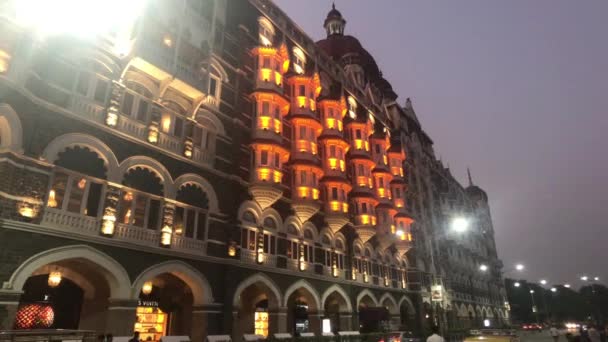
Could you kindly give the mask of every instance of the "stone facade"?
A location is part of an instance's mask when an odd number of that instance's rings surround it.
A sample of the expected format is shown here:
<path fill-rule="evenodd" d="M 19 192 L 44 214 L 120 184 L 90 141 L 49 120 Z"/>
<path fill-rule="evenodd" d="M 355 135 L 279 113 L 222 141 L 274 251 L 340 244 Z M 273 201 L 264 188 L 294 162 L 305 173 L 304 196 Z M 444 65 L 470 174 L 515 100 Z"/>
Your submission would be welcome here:
<path fill-rule="evenodd" d="M 60 301 L 62 288 L 70 286 L 82 292 L 82 299 L 63 298 L 64 305 L 77 305 L 81 316 L 61 321 L 68 327 L 126 336 L 137 326 L 140 302 L 152 301 L 171 314 L 166 334 L 189 335 L 196 342 L 211 334 L 295 332 L 298 317 L 305 306 L 309 332 L 321 333 L 321 319 L 330 319 L 333 330 L 421 330 L 436 322 L 455 328 L 477 326 L 485 318 L 507 321 L 501 303 L 504 295 L 487 198 L 481 189 L 471 186 L 465 190 L 435 158 L 431 142 L 420 126 L 409 101 L 402 107 L 371 56 L 354 37 L 344 35 L 345 20 L 334 7 L 325 21 L 328 39 L 315 43 L 270 1 L 200 0 L 173 7 L 164 1 L 151 1 L 127 34 L 104 35 L 96 44 L 80 41 L 68 33 L 40 38 L 10 14 L 10 3 L 1 24 L 9 43 L 0 46 L 3 65 L 0 76 L 0 329 L 11 328 L 18 307 L 46 290 L 53 301 Z M 441 239 L 454 212 L 475 216 L 475 229 L 466 241 Z M 52 273 L 62 274 L 60 285 L 34 285 Z M 267 312 L 269 329 L 254 330 L 254 319 Z M 443 301 L 430 302 L 431 286 L 443 285 Z M 475 274 L 479 262 L 491 265 L 490 275 Z M 446 272 L 453 262 L 463 271 L 451 275 Z M 453 255 L 465 255 L 461 263 Z"/>

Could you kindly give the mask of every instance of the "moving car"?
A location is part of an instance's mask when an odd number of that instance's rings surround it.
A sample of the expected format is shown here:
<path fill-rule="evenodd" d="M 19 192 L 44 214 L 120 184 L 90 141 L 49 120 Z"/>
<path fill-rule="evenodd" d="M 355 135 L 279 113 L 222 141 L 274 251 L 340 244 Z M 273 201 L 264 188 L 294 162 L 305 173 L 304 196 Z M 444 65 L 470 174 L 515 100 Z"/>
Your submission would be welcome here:
<path fill-rule="evenodd" d="M 529 323 L 531 324 L 526 324 L 522 325 L 522 329 L 526 331 L 537 331 L 539 332 L 543 330 L 543 327 L 540 325 L 536 323 Z"/>
<path fill-rule="evenodd" d="M 469 337 L 465 338 L 463 342 L 474 342 L 478 341 L 491 342 L 519 342 L 520 340 L 516 333 L 516 331 L 511 329 L 483 329 L 481 330 L 472 330 Z"/>
<path fill-rule="evenodd" d="M 416 336 L 410 331 L 400 331 L 402 332 L 397 332 L 388 339 L 388 342 L 422 342 L 421 338 Z"/>

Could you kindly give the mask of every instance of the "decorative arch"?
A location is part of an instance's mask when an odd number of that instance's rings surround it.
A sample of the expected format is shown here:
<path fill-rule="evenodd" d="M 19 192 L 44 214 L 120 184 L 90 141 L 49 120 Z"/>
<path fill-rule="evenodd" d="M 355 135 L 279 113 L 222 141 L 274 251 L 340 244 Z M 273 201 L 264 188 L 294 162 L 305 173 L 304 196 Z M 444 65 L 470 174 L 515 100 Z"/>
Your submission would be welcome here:
<path fill-rule="evenodd" d="M 348 312 L 352 312 L 353 311 L 352 304 L 349 297 L 342 287 L 336 284 L 334 284 L 328 288 L 323 294 L 321 298 L 322 307 L 324 308 L 327 300 L 330 295 L 335 292 L 339 294 L 344 300 L 346 303 Z"/>
<path fill-rule="evenodd" d="M 222 122 L 216 115 L 211 112 L 207 110 L 202 109 L 201 110 L 199 106 L 194 112 L 194 114 L 196 121 L 208 128 L 215 133 L 220 135 L 227 136 L 224 126 Z M 207 121 L 207 124 L 204 122 Z M 214 127 L 207 127 L 212 126 Z"/>
<path fill-rule="evenodd" d="M 239 307 L 239 302 L 240 294 L 248 287 L 258 282 L 263 284 L 267 286 L 271 291 L 275 297 L 278 304 L 283 303 L 280 291 L 278 287 L 274 282 L 274 281 L 264 274 L 260 273 L 257 273 L 242 281 L 237 287 L 234 293 L 233 300 L 233 307 Z"/>
<path fill-rule="evenodd" d="M 251 212 L 255 217 L 258 225 L 261 223 L 262 211 L 260 207 L 256 202 L 252 201 L 246 201 L 241 204 L 241 205 L 238 210 L 237 214 L 240 221 L 241 220 L 242 222 L 242 218 L 247 211 Z"/>
<path fill-rule="evenodd" d="M 317 241 L 318 239 L 318 235 L 316 227 L 312 222 L 308 221 L 302 226 L 302 236 L 305 236 L 305 232 L 307 231 L 311 231 L 312 233 L 313 241 Z"/>
<path fill-rule="evenodd" d="M 416 311 L 413 303 L 409 297 L 405 295 L 400 299 L 400 300 L 398 303 L 398 307 L 401 307 L 405 302 L 408 307 L 408 312 L 411 312 L 411 315 L 414 315 Z"/>
<path fill-rule="evenodd" d="M 22 141 L 23 137 L 22 136 L 23 132 L 21 122 L 17 114 L 9 104 L 3 103 L 0 106 L 0 149 L 7 149 L 19 153 L 23 153 Z"/>
<path fill-rule="evenodd" d="M 333 243 L 333 247 L 338 248 L 335 246 L 337 246 L 336 242 L 339 241 L 341 242 L 343 249 L 342 249 L 345 253 L 346 251 L 347 246 L 346 244 L 346 240 L 344 236 L 341 232 L 339 232 L 334 235 Z"/>
<path fill-rule="evenodd" d="M 85 245 L 73 245 L 55 248 L 41 252 L 31 257 L 21 264 L 13 273 L 8 281 L 3 283 L 3 289 L 21 291 L 28 278 L 41 268 L 50 264 L 65 260 L 74 259 L 84 259 L 100 267 L 100 272 L 107 281 L 109 285 L 111 298 L 126 299 L 130 298 L 130 279 L 128 274 L 121 264 L 108 255 L 92 247 Z"/>
<path fill-rule="evenodd" d="M 288 227 L 291 225 L 295 226 L 297 230 L 297 235 L 298 237 L 303 236 L 303 231 L 301 221 L 295 216 L 294 215 L 287 217 L 285 220 L 282 228 L 281 231 L 287 234 L 291 234 L 288 231 Z"/>
<path fill-rule="evenodd" d="M 125 174 L 131 169 L 140 166 L 149 169 L 157 174 L 160 178 L 163 184 L 163 190 L 164 196 L 171 199 L 175 198 L 176 192 L 171 175 L 165 167 L 158 161 L 149 157 L 143 156 L 133 156 L 122 161 L 119 166 L 119 173 L 120 175 L 119 182 L 122 182 Z"/>
<path fill-rule="evenodd" d="M 364 297 L 367 296 L 373 301 L 375 306 L 379 306 L 379 304 L 378 300 L 374 294 L 368 289 L 364 289 L 358 294 L 356 303 L 358 308 L 359 304 Z"/>
<path fill-rule="evenodd" d="M 138 299 L 140 290 L 145 282 L 165 273 L 171 274 L 183 281 L 191 289 L 194 301 L 192 305 L 198 305 L 209 304 L 214 302 L 211 286 L 203 274 L 190 265 L 182 261 L 177 260 L 173 260 L 154 265 L 141 272 L 139 276 L 135 279 L 132 286 L 131 295 L 131 299 Z"/>
<path fill-rule="evenodd" d="M 219 213 L 220 212 L 218 199 L 213 187 L 207 180 L 200 176 L 195 174 L 190 173 L 179 176 L 175 181 L 175 189 L 176 193 L 184 185 L 192 184 L 202 187 L 200 188 L 204 191 L 208 198 L 209 212 Z"/>
<path fill-rule="evenodd" d="M 160 90 L 158 84 L 153 80 L 145 75 L 139 70 L 134 68 L 134 69 L 126 71 L 126 72 L 123 78 L 126 85 L 129 82 L 133 82 L 139 84 L 152 94 L 153 100 L 158 99 L 160 94 Z"/>
<path fill-rule="evenodd" d="M 318 235 L 318 239 L 317 241 L 322 245 L 328 246 L 331 247 L 333 246 L 331 242 L 333 241 L 334 235 L 332 231 L 328 227 L 324 227 Z M 329 239 L 330 243 L 329 245 L 323 243 L 323 240 L 326 235 Z"/>
<path fill-rule="evenodd" d="M 391 306 L 388 311 L 392 314 L 398 314 L 399 312 L 399 306 L 398 306 L 396 301 L 392 295 L 388 293 L 384 293 L 380 299 L 379 301 L 380 305 L 384 306 L 384 304 L 388 301 Z"/>
<path fill-rule="evenodd" d="M 265 209 L 262 213 L 260 222 L 263 223 L 265 219 L 270 218 L 271 218 L 276 222 L 278 231 L 282 230 L 284 225 L 283 226 L 283 221 L 279 213 L 274 209 L 270 207 Z"/>
<path fill-rule="evenodd" d="M 307 280 L 301 279 L 291 285 L 285 292 L 283 306 L 287 308 L 289 297 L 297 290 L 302 288 L 308 291 L 314 299 L 317 310 L 322 310 L 321 301 L 317 292 L 311 284 Z"/>
<path fill-rule="evenodd" d="M 211 59 L 210 57 L 210 69 L 212 69 L 216 71 L 217 75 L 221 78 L 222 82 L 229 82 L 229 78 L 227 73 L 221 64 L 217 59 L 212 57 Z"/>
<path fill-rule="evenodd" d="M 119 163 L 114 153 L 107 145 L 97 138 L 90 135 L 79 133 L 69 133 L 55 138 L 48 144 L 42 153 L 42 157 L 47 161 L 51 163 L 55 163 L 59 156 L 59 154 L 68 148 L 76 146 L 85 147 L 98 154 L 99 157 L 104 161 L 104 165 L 107 169 L 107 176 L 109 181 L 118 182 L 121 180 L 122 176 L 119 170 Z"/>

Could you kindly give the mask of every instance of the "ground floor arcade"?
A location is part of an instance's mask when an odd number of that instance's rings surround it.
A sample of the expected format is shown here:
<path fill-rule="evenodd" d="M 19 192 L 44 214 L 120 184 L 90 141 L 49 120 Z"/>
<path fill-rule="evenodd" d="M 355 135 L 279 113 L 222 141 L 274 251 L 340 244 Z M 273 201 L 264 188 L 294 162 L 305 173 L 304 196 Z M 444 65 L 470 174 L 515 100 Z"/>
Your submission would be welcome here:
<path fill-rule="evenodd" d="M 130 335 L 134 329 L 140 331 L 144 340 L 157 341 L 161 335 L 188 335 L 195 341 L 202 341 L 206 334 L 231 334 L 235 336 L 255 333 L 265 335 L 281 332 L 294 333 L 312 332 L 318 334 L 324 330 L 339 331 L 360 330 L 364 332 L 384 330 L 415 329 L 419 318 L 416 297 L 404 291 L 392 291 L 378 287 L 367 288 L 346 283 L 334 283 L 319 279 L 249 269 L 233 265 L 172 257 L 111 246 L 77 243 L 61 239 L 28 234 L 29 242 L 22 235 L 8 243 L 1 243 L 5 259 L 0 270 L 0 329 L 23 328 L 56 328 L 94 330 L 98 333 L 110 333 L 115 336 Z M 17 237 L 14 232 L 5 237 Z"/>

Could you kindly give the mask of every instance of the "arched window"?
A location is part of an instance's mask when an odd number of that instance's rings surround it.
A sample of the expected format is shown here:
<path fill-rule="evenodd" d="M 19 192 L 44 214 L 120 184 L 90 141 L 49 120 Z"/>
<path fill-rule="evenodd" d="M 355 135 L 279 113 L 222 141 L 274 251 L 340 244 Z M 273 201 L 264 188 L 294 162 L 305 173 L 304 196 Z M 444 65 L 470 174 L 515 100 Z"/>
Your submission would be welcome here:
<path fill-rule="evenodd" d="M 259 38 L 260 44 L 264 46 L 272 46 L 273 42 L 274 42 L 275 30 L 272 24 L 268 19 L 264 17 L 260 17 L 258 20 Z"/>
<path fill-rule="evenodd" d="M 241 218 L 243 222 L 246 222 L 252 224 L 256 224 L 257 222 L 255 215 L 250 211 L 245 211 Z"/>
<path fill-rule="evenodd" d="M 161 221 L 161 204 L 163 193 L 163 184 L 161 179 L 156 172 L 144 167 L 135 167 L 128 170 L 123 179 L 123 183 L 127 188 L 121 189 L 119 197 L 117 221 L 122 224 L 131 225 L 155 230 L 159 229 Z"/>
<path fill-rule="evenodd" d="M 287 232 L 288 234 L 297 236 L 298 234 L 298 230 L 296 226 L 292 224 L 289 224 L 287 227 Z"/>
<path fill-rule="evenodd" d="M 103 192 L 103 181 L 106 177 L 107 169 L 103 161 L 97 153 L 92 151 L 88 147 L 72 146 L 59 153 L 55 164 L 60 168 L 56 168 L 52 180 L 52 185 L 48 195 L 47 204 L 48 207 L 55 208 L 89 216 L 96 217 L 100 215 Z"/>
<path fill-rule="evenodd" d="M 272 218 L 268 217 L 264 219 L 263 223 L 264 227 L 276 230 L 277 228 L 277 224 L 275 220 Z"/>
<path fill-rule="evenodd" d="M 195 184 L 185 184 L 177 191 L 176 199 L 179 202 L 176 206 L 174 220 L 175 233 L 190 238 L 195 238 L 199 240 L 205 240 L 208 203 L 208 197 L 201 187 Z"/>
<path fill-rule="evenodd" d="M 294 71 L 299 74 L 303 74 L 305 72 L 306 62 L 306 57 L 303 51 L 298 47 L 294 47 L 293 50 L 293 63 Z"/>
<path fill-rule="evenodd" d="M 327 246 L 331 245 L 331 240 L 329 236 L 327 235 L 323 235 L 322 240 L 323 241 L 321 241 L 323 245 L 327 245 Z"/>
<path fill-rule="evenodd" d="M 313 232 L 309 229 L 306 229 L 304 232 L 304 238 L 307 240 L 313 240 L 314 238 Z"/>

